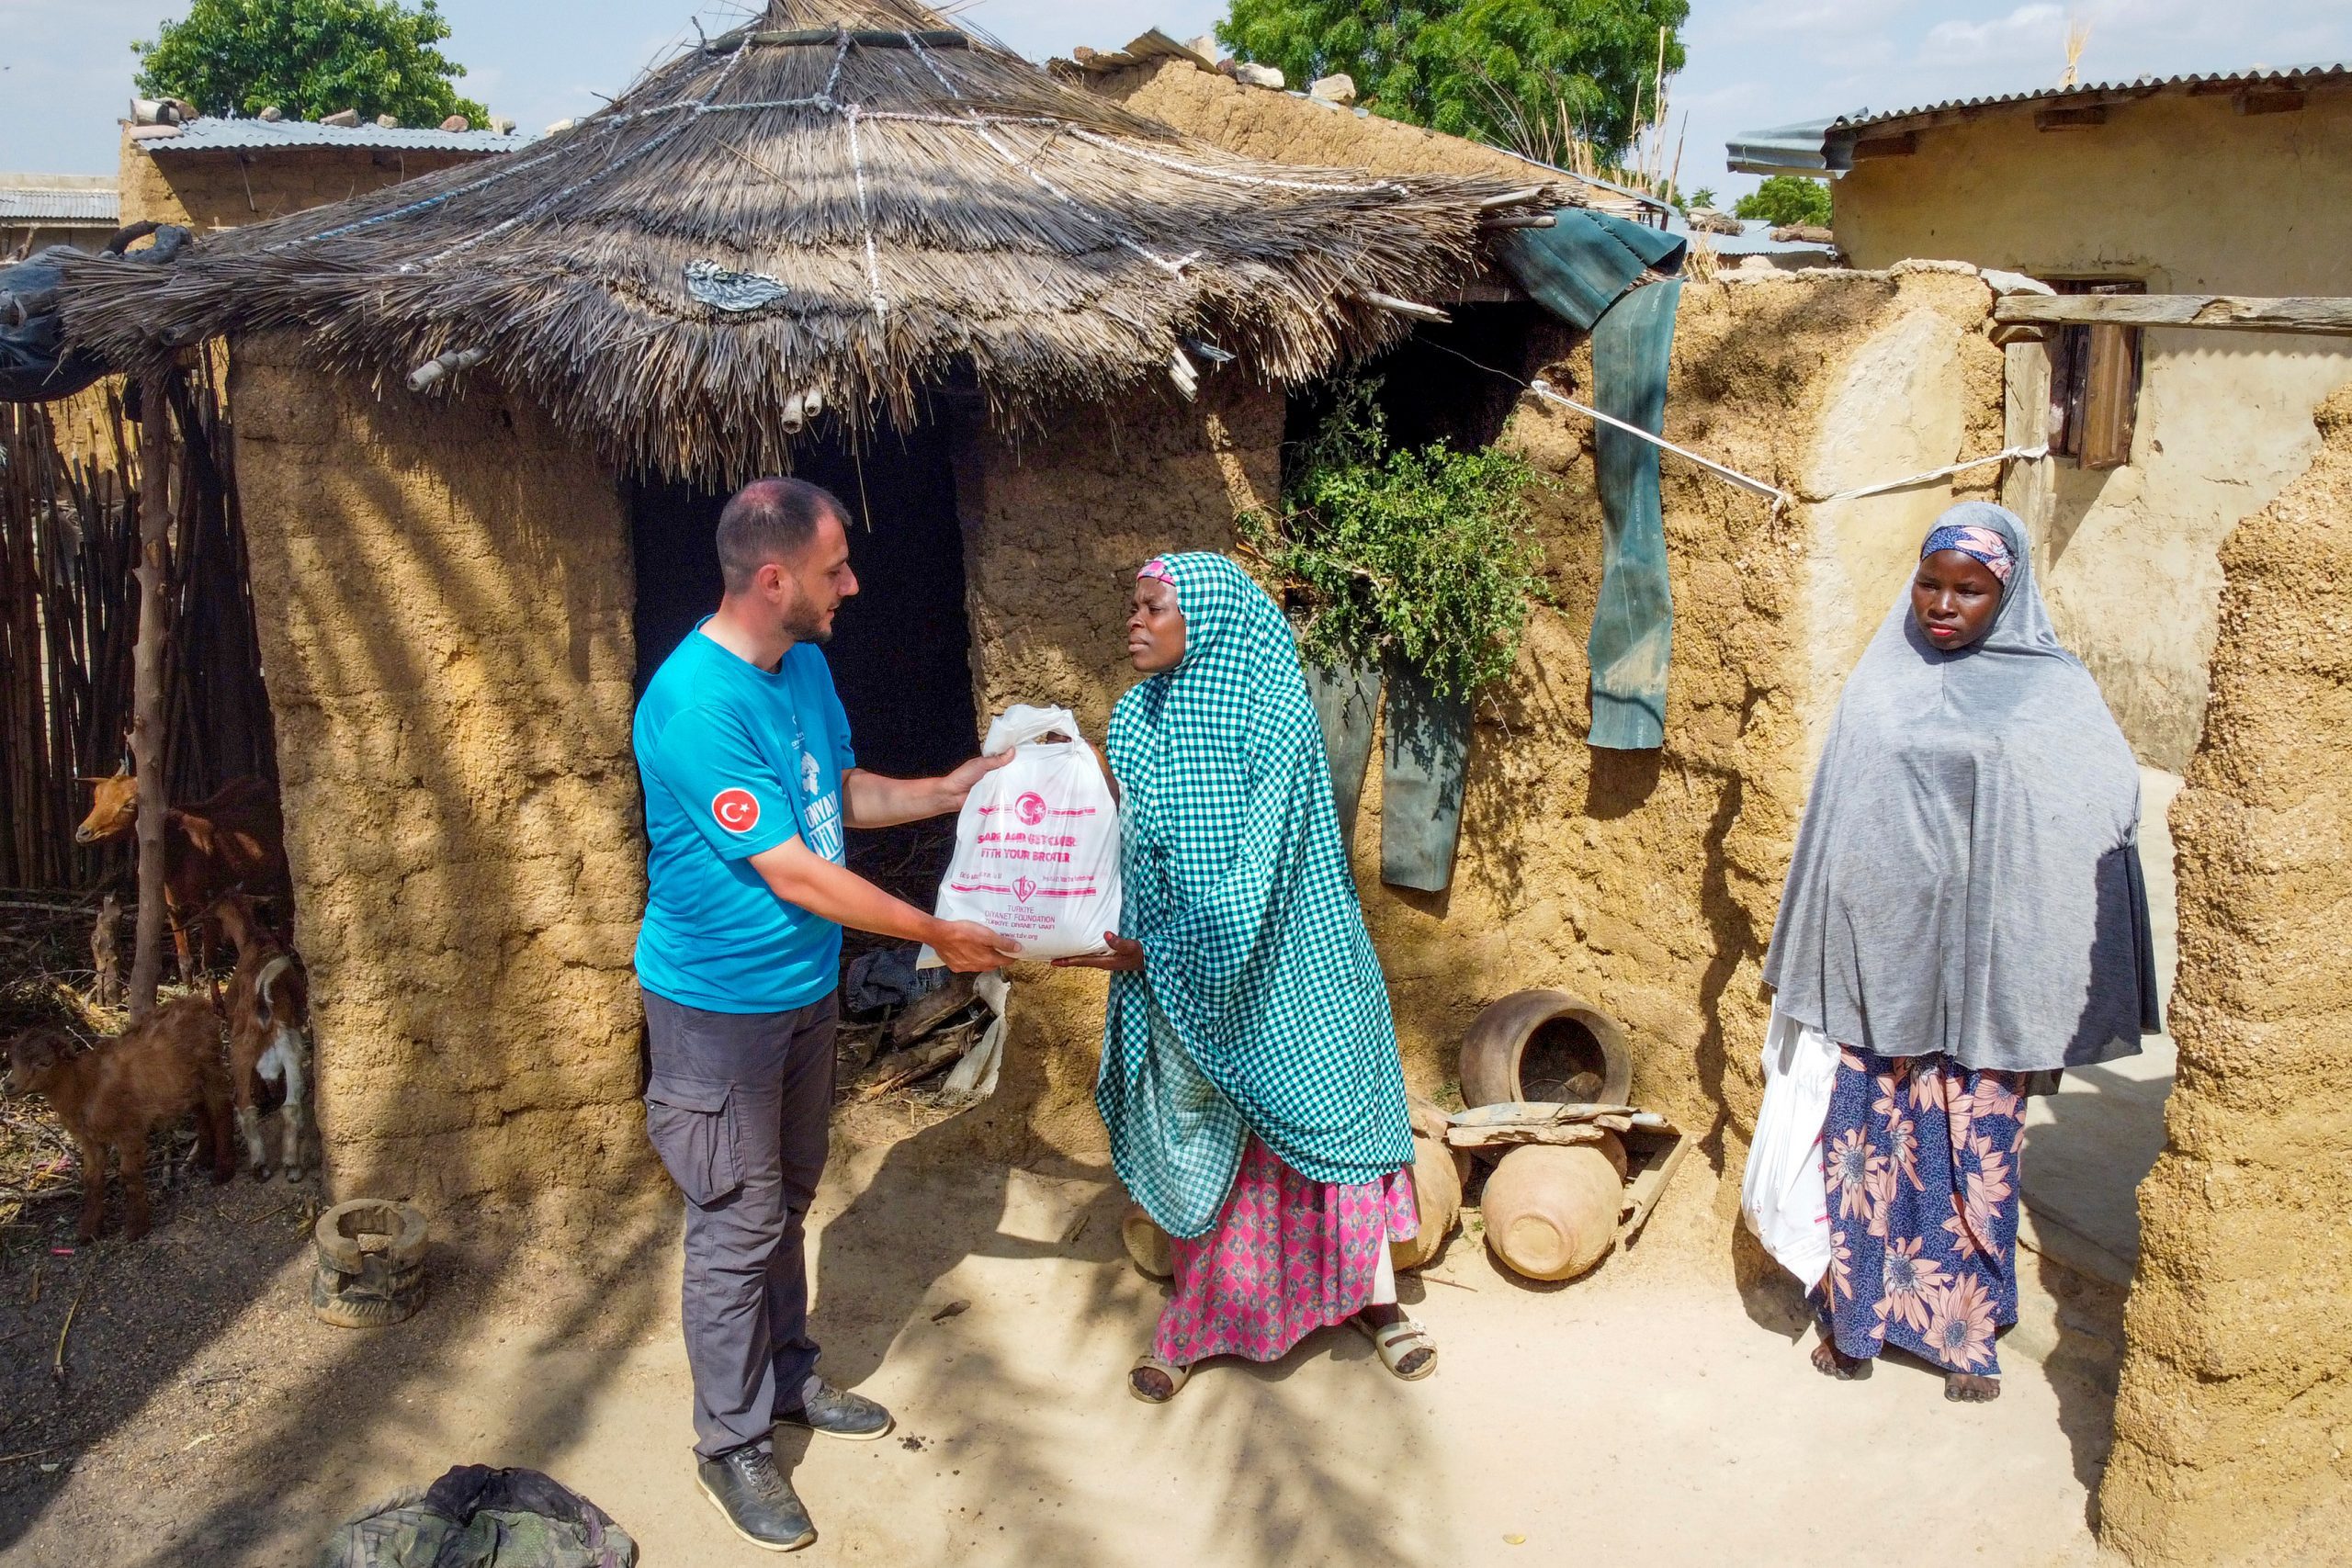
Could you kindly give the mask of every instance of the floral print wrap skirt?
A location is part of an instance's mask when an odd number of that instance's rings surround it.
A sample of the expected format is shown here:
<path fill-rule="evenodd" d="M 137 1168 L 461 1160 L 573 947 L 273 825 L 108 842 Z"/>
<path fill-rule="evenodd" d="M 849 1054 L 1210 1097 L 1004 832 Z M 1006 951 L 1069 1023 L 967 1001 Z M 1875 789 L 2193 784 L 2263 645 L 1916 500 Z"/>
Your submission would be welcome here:
<path fill-rule="evenodd" d="M 1822 1136 L 1831 1247 L 1831 1266 L 1811 1296 L 1818 1318 L 1843 1355 L 1867 1359 L 1890 1343 L 1949 1371 L 1997 1376 L 1995 1334 L 2017 1318 L 2016 1240 L 2020 1204 L 2018 1168 L 2024 1106 L 2019 1074 L 1964 1068 L 1944 1055 L 1891 1058 L 1842 1045 L 1840 1065 Z"/>

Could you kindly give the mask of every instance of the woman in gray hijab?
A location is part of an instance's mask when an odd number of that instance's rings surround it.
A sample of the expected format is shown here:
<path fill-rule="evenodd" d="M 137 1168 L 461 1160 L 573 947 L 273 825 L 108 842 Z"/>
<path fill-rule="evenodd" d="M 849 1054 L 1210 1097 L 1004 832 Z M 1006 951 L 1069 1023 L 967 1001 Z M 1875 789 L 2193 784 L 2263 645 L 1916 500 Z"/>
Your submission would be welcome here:
<path fill-rule="evenodd" d="M 2058 643 L 2035 583 L 2021 521 L 2003 508 L 1973 502 L 1949 510 L 1925 541 L 1915 575 L 1848 681 L 1814 780 L 1764 972 L 1781 1018 L 1835 1042 L 1839 1062 L 1821 1138 L 1831 1260 L 1810 1293 L 1822 1335 L 1814 1363 L 1832 1377 L 1860 1377 L 1889 1342 L 1945 1370 L 1947 1398 L 1982 1401 L 1998 1394 L 1996 1333 L 2017 1318 L 2015 1260 L 2024 1092 L 2061 1070 L 2131 1055 L 2157 1025 L 2155 977 L 2136 845 L 2139 797 L 2137 763 L 2086 670 Z"/>

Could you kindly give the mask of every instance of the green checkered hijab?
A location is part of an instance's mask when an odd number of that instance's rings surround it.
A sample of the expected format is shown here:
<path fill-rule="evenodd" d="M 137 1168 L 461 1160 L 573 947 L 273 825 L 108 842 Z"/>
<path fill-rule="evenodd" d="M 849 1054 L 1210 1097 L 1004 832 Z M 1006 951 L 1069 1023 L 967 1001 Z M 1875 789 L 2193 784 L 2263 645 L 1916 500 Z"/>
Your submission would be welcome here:
<path fill-rule="evenodd" d="M 1164 557 L 1186 624 L 1186 654 L 1177 666 L 1133 687 L 1114 709 L 1106 750 L 1122 789 L 1124 934 L 1142 944 L 1146 969 L 1113 975 L 1097 1100 L 1128 1192 L 1172 1235 L 1194 1238 L 1215 1224 L 1251 1131 L 1289 1168 L 1318 1183 L 1363 1184 L 1411 1165 L 1413 1156 L 1403 1080 L 1385 985 L 1366 931 L 1332 805 L 1328 759 L 1288 626 L 1273 603 L 1234 562 L 1213 553 Z"/>

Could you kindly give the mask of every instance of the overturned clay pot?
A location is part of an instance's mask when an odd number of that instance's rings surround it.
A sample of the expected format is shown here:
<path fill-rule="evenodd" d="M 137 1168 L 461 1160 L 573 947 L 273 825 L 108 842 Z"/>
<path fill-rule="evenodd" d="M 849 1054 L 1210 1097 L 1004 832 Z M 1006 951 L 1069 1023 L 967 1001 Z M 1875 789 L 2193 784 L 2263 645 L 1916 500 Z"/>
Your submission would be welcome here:
<path fill-rule="evenodd" d="M 1130 1202 L 1121 1221 L 1122 1238 L 1130 1258 L 1144 1274 L 1156 1280 L 1167 1280 L 1172 1277 L 1170 1242 L 1167 1234 L 1154 1223 L 1141 1204 Z"/>
<path fill-rule="evenodd" d="M 1597 1265 L 1612 1246 L 1623 1195 L 1622 1164 L 1595 1145 L 1566 1146 L 1529 1145 L 1514 1148 L 1497 1165 L 1485 1188 L 1482 1207 L 1487 1242 L 1498 1258 L 1517 1274 L 1537 1280 L 1563 1280 L 1579 1276 Z"/>
<path fill-rule="evenodd" d="M 362 1199 L 337 1204 L 321 1215 L 313 1230 L 318 1262 L 311 1292 L 312 1314 L 322 1321 L 343 1327 L 388 1326 L 415 1314 L 426 1295 L 424 1259 L 428 1239 L 428 1222 L 415 1207 L 386 1201 Z"/>
<path fill-rule="evenodd" d="M 1398 1272 L 1419 1269 L 1434 1259 L 1459 1221 L 1463 1187 L 1455 1155 L 1442 1143 L 1417 1134 L 1413 1140 L 1415 1158 L 1412 1173 L 1419 1224 L 1416 1236 L 1409 1241 L 1391 1242 L 1392 1262 Z"/>

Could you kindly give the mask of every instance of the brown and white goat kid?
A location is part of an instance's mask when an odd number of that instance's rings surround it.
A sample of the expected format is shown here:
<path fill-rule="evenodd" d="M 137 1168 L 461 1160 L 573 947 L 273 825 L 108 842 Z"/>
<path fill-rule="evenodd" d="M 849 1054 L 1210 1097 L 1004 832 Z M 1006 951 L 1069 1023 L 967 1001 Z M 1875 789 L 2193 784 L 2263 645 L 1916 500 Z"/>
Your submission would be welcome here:
<path fill-rule="evenodd" d="M 84 1196 L 77 1235 L 85 1243 L 95 1238 L 103 1225 L 107 1152 L 115 1153 L 124 1188 L 127 1235 L 135 1241 L 149 1229 L 150 1211 L 145 1175 L 149 1133 L 197 1110 L 199 1156 L 209 1162 L 215 1181 L 227 1181 L 234 1170 L 228 1127 L 229 1084 L 220 1062 L 219 1021 L 206 1000 L 187 998 L 164 1005 L 124 1033 L 81 1052 L 61 1030 L 37 1029 L 17 1037 L 7 1047 L 8 1090 L 12 1095 L 42 1094 L 74 1140 L 82 1168 Z"/>
<path fill-rule="evenodd" d="M 304 1141 L 309 1124 L 310 1019 L 306 974 L 299 957 L 263 925 L 243 895 L 232 892 L 217 902 L 211 911 L 239 955 L 226 1001 L 230 1033 L 229 1070 L 238 1124 L 254 1176 L 266 1179 L 271 1172 L 261 1131 L 263 1079 L 282 1089 L 281 1162 L 288 1181 L 299 1181 L 304 1174 Z"/>

